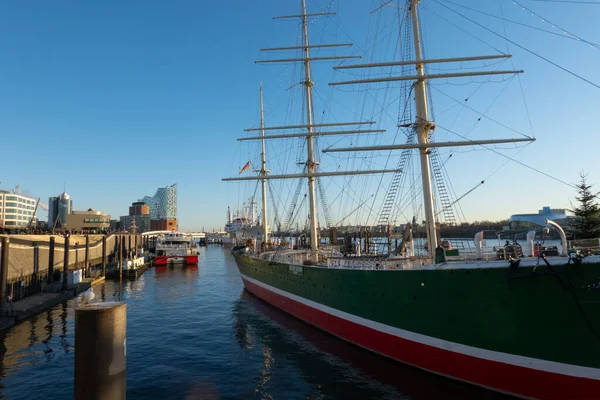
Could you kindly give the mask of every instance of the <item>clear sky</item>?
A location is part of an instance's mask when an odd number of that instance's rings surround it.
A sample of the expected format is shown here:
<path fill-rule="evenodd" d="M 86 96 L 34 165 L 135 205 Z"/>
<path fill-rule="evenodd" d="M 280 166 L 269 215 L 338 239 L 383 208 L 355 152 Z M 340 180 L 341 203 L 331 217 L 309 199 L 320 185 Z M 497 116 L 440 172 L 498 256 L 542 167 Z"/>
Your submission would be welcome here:
<path fill-rule="evenodd" d="M 290 67 L 254 65 L 254 60 L 268 58 L 257 50 L 262 47 L 298 45 L 298 21 L 272 21 L 272 16 L 299 13 L 299 1 L 252 0 L 223 2 L 146 0 L 87 2 L 65 0 L 57 1 L 5 1 L 0 3 L 0 188 L 11 189 L 18 183 L 24 193 L 45 200 L 67 189 L 76 210 L 91 208 L 108 212 L 115 218 L 126 214 L 130 203 L 155 192 L 156 188 L 178 183 L 178 213 L 181 230 L 223 229 L 228 205 L 235 209 L 246 197 L 247 184 L 225 183 L 220 178 L 237 175 L 252 150 L 235 139 L 247 135 L 241 131 L 258 123 L 258 84 L 264 80 L 267 126 L 289 121 L 283 99 L 290 91 Z M 438 125 L 465 133 L 478 117 L 447 99 L 474 95 L 467 104 L 482 112 L 493 105 L 486 115 L 537 139 L 533 145 L 505 151 L 507 155 L 563 181 L 577 183 L 579 171 L 588 171 L 590 183 L 600 182 L 598 127 L 594 119 L 600 110 L 600 89 L 563 71 L 450 12 L 434 0 L 423 0 L 421 9 L 426 58 L 497 54 L 496 48 L 515 56 L 500 68 L 526 70 L 521 78 L 491 83 L 479 91 L 477 83 L 462 87 L 445 80 L 431 85 Z M 600 85 L 600 49 L 573 38 L 573 34 L 589 42 L 600 43 L 600 5 L 528 0 L 490 0 L 483 3 L 464 0 L 443 3 L 499 33 L 530 50 Z M 507 160 L 493 153 L 460 150 L 446 166 L 458 197 L 494 172 L 484 185 L 461 202 L 467 220 L 507 218 L 512 213 L 535 212 L 543 206 L 569 207 L 574 189 L 513 162 L 501 167 Z M 314 25 L 312 42 L 355 42 L 348 54 L 365 55 L 365 60 L 380 61 L 384 53 L 369 53 L 369 35 L 380 21 L 372 11 L 385 1 L 346 0 L 328 1 L 307 0 L 311 13 L 329 9 L 339 12 L 330 25 Z M 326 84 L 332 76 L 331 63 L 315 69 L 315 81 L 323 87 L 316 94 L 330 114 L 339 106 L 339 115 L 329 121 L 351 120 L 348 110 L 360 103 L 352 97 L 365 94 L 363 89 L 330 89 Z M 483 122 L 469 138 L 511 137 L 516 135 Z M 396 103 L 386 121 L 377 121 L 389 130 L 399 110 Z M 462 8 L 458 4 L 533 27 L 537 30 Z M 438 128 L 439 140 L 461 140 Z M 334 208 L 335 220 L 346 212 Z M 324 81 L 317 82 L 318 72 L 323 71 Z M 386 6 L 387 19 L 395 11 Z M 519 3 L 535 12 L 523 10 Z M 293 105 L 302 113 L 299 102 Z M 467 122 L 452 122 L 464 117 Z"/>

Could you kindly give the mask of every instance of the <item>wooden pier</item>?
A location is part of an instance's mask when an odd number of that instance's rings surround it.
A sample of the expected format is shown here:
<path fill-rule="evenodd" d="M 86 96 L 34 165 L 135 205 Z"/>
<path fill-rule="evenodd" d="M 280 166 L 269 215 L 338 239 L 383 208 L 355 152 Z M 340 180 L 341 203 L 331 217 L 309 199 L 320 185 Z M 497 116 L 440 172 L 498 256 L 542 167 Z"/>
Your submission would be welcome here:
<path fill-rule="evenodd" d="M 6 235 L 0 236 L 0 330 L 7 328 L 15 323 L 48 309 L 104 281 L 105 278 L 125 279 L 136 279 L 143 274 L 152 263 L 151 255 L 147 253 L 149 241 L 140 235 L 124 234 L 98 235 Z M 138 262 L 130 267 L 127 263 L 136 254 L 143 255 L 143 263 Z"/>

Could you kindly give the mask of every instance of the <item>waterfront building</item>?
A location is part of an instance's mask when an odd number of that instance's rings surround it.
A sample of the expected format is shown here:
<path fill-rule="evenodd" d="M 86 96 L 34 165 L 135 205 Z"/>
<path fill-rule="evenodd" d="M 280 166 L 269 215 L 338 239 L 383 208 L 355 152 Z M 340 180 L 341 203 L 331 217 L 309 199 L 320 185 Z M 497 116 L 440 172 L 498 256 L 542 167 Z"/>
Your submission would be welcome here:
<path fill-rule="evenodd" d="M 98 232 L 110 229 L 110 215 L 104 213 L 100 211 L 96 211 L 91 208 L 85 211 L 73 211 L 67 215 L 67 226 L 69 230 L 75 231 Z"/>
<path fill-rule="evenodd" d="M 151 220 L 150 208 L 147 203 L 142 201 L 138 201 L 133 203 L 129 208 L 129 215 L 120 217 L 120 226 L 129 231 L 135 218 L 136 232 L 141 233 L 147 232 L 151 230 Z"/>
<path fill-rule="evenodd" d="M 36 212 L 36 207 L 37 199 L 30 198 L 17 193 L 16 190 L 10 191 L 4 190 L 0 190 L 0 227 L 14 229 L 27 227 L 31 221 L 33 226 L 37 225 Z"/>
<path fill-rule="evenodd" d="M 148 204 L 151 221 L 151 225 L 150 230 L 178 230 L 177 217 L 177 184 L 174 184 L 163 188 L 158 188 L 154 196 L 146 196 L 138 201 Z M 136 219 L 136 223 L 139 224 L 139 223 Z"/>
<path fill-rule="evenodd" d="M 547 225 L 546 224 L 546 220 L 548 219 L 558 223 L 559 225 L 566 226 L 573 217 L 572 213 L 566 209 L 553 209 L 549 206 L 545 206 L 535 214 L 515 214 L 510 216 L 509 220 L 509 224 L 512 229 L 524 228 L 533 228 Z"/>
<path fill-rule="evenodd" d="M 55 227 L 61 227 L 59 226 L 67 227 L 67 216 L 72 212 L 73 208 L 72 201 L 69 195 L 64 191 L 60 196 L 56 197 L 50 197 L 48 205 L 49 206 L 48 215 L 48 225 L 50 228 Z"/>
<path fill-rule="evenodd" d="M 121 223 L 120 220 L 113 220 L 111 219 L 109 223 L 109 230 L 112 231 L 120 231 L 121 227 Z"/>

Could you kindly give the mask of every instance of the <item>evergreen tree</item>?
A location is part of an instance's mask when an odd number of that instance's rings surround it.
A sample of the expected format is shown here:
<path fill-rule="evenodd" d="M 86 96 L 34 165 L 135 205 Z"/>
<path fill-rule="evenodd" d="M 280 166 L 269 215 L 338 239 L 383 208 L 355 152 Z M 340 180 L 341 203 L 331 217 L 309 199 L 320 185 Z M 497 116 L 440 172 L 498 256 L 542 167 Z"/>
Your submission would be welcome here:
<path fill-rule="evenodd" d="M 591 189 L 593 185 L 588 185 L 586 181 L 587 175 L 582 172 L 580 175 L 581 179 L 580 183 L 576 185 L 578 194 L 575 198 L 578 202 L 578 206 L 571 210 L 576 217 L 571 225 L 575 239 L 587 239 L 600 237 L 600 208 L 597 202 L 598 197 L 598 193 L 592 193 Z"/>

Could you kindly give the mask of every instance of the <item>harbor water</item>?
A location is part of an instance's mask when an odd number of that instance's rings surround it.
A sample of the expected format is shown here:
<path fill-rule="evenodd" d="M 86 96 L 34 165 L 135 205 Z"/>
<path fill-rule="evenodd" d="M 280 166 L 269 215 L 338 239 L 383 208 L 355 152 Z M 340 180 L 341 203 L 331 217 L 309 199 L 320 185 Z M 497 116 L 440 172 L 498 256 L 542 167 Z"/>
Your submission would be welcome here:
<path fill-rule="evenodd" d="M 152 268 L 135 281 L 108 281 L 95 287 L 95 301 L 122 301 L 127 303 L 127 399 L 469 399 L 504 399 L 508 397 L 421 371 L 383 358 L 332 337 L 281 312 L 245 292 L 233 258 L 226 248 L 209 246 L 200 248 L 198 267 L 172 267 Z M 74 308 L 79 300 L 75 298 L 19 324 L 2 334 L 0 350 L 0 399 L 71 399 L 73 395 L 74 351 Z"/>

